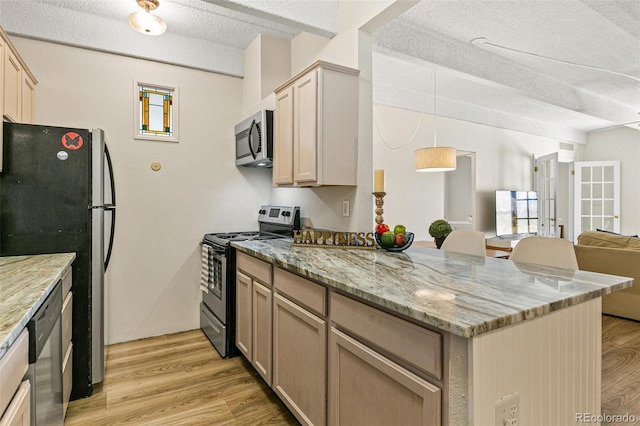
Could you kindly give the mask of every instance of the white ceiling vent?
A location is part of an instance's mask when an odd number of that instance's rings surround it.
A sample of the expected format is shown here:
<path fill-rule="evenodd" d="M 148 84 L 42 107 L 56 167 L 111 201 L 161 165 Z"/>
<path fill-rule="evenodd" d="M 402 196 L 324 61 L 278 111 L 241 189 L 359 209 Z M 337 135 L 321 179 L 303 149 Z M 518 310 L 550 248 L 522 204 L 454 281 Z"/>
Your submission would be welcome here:
<path fill-rule="evenodd" d="M 559 162 L 568 163 L 575 161 L 575 145 L 571 143 L 565 142 L 559 142 L 559 146 L 558 159 Z"/>

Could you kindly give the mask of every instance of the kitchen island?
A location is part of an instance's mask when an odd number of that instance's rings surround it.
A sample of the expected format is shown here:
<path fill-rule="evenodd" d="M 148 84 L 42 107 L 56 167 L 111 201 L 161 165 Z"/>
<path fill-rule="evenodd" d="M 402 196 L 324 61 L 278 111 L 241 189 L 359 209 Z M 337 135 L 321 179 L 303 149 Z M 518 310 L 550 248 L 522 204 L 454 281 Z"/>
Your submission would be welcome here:
<path fill-rule="evenodd" d="M 75 258 L 75 253 L 63 253 L 59 254 L 52 254 L 0 257 L 0 360 L 25 327 L 33 315 L 43 303 L 63 274 L 71 265 Z"/>
<path fill-rule="evenodd" d="M 338 424 L 367 419 L 364 413 L 345 413 L 344 398 L 352 403 L 367 401 L 350 396 L 359 389 L 342 386 L 357 386 L 358 380 L 348 383 L 348 372 L 341 366 L 346 349 L 371 351 L 370 364 L 382 373 L 386 369 L 391 377 L 399 371 L 414 381 L 404 388 L 419 389 L 411 396 L 423 395 L 421 424 L 470 425 L 496 425 L 497 410 L 516 405 L 518 421 L 523 424 L 574 424 L 578 413 L 600 413 L 601 327 L 601 296 L 632 286 L 633 279 L 594 273 L 520 264 L 505 260 L 448 253 L 432 249 L 413 247 L 402 253 L 389 253 L 379 250 L 291 247 L 291 239 L 232 243 L 238 251 L 273 266 L 273 300 L 298 301 L 288 285 L 278 285 L 278 275 L 289 274 L 326 290 L 326 314 L 316 318 L 326 321 L 327 332 L 328 424 Z M 278 339 L 273 342 L 273 387 L 302 423 L 314 423 L 295 411 L 300 407 L 277 389 Z M 375 411 L 385 403 L 376 400 L 377 392 L 373 392 L 374 383 L 359 390 L 373 402 L 362 411 L 373 411 L 380 420 L 385 414 Z M 383 325 L 395 323 L 387 318 L 402 320 L 409 334 Z M 397 339 L 392 346 L 384 342 L 388 334 Z M 429 359 L 421 364 L 417 359 L 426 353 Z M 273 336 L 278 335 L 275 310 Z M 404 343 L 398 343 L 397 336 L 408 337 Z M 422 330 L 425 339 L 416 337 Z M 366 371 L 359 372 L 361 382 Z"/>

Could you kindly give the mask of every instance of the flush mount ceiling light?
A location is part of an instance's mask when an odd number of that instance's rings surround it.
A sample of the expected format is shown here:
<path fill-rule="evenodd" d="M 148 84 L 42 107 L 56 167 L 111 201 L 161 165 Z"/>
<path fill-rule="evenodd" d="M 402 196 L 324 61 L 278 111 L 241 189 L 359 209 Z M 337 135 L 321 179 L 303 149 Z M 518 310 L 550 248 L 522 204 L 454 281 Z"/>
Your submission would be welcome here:
<path fill-rule="evenodd" d="M 159 0 L 136 0 L 139 6 L 145 10 L 143 11 L 137 11 L 129 15 L 128 20 L 131 27 L 142 34 L 151 35 L 160 35 L 164 33 L 167 27 L 166 21 L 160 17 L 149 12 L 158 8 L 159 4 Z"/>
<path fill-rule="evenodd" d="M 416 150 L 414 159 L 415 163 L 415 170 L 421 172 L 432 172 L 451 171 L 456 169 L 456 149 L 451 147 L 437 147 L 436 132 L 437 111 L 436 110 L 436 70 L 433 71 L 434 83 L 434 145 L 435 146 Z"/>

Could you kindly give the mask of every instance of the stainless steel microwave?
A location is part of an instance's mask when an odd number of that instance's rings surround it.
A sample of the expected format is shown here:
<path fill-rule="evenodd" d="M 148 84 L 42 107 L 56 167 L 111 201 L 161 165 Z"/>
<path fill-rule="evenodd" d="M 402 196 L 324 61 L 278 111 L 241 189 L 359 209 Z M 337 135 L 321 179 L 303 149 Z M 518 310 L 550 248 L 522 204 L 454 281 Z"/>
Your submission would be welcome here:
<path fill-rule="evenodd" d="M 236 166 L 261 167 L 271 167 L 273 155 L 273 111 L 267 110 L 262 110 L 235 126 L 236 150 Z"/>

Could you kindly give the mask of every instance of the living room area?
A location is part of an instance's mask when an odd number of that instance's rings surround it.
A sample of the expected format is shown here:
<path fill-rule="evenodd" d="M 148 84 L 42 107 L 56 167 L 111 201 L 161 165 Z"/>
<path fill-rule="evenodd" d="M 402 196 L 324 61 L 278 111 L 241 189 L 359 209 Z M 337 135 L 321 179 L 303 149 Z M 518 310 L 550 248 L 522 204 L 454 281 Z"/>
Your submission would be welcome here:
<path fill-rule="evenodd" d="M 558 162 L 555 222 L 553 237 L 567 239 L 573 243 L 579 268 L 583 270 L 632 277 L 637 283 L 640 278 L 640 239 L 634 236 L 640 232 L 638 173 L 640 158 L 640 132 L 635 128 L 622 127 L 588 134 L 586 144 L 576 145 L 572 162 Z M 477 229 L 486 235 L 487 247 L 496 246 L 510 250 L 523 237 L 537 234 L 537 230 L 527 233 L 498 236 L 496 217 L 496 193 L 505 190 L 535 191 L 535 156 L 561 150 L 559 143 L 550 139 L 447 118 L 438 117 L 438 140 L 455 141 L 456 150 L 473 153 L 475 190 L 474 205 L 468 223 L 463 223 L 467 215 L 458 215 L 459 220 L 450 220 L 454 229 Z M 407 140 L 419 120 L 419 113 L 377 105 L 373 109 L 380 135 L 374 130 L 374 167 L 386 170 L 384 216 L 387 223 L 401 223 L 415 232 L 417 241 L 434 239 L 428 233 L 429 224 L 440 218 L 452 219 L 448 214 L 448 198 L 460 189 L 460 184 L 452 185 L 447 182 L 449 172 L 416 174 L 412 164 L 414 151 L 419 145 L 414 142 L 400 149 L 390 149 L 390 135 L 399 135 L 396 140 Z M 628 289 L 603 297 L 602 334 L 602 403 L 603 425 L 623 424 L 617 416 L 634 415 L 637 420 L 640 416 L 640 287 L 635 285 Z M 575 219 L 572 203 L 576 202 L 571 173 L 576 163 L 619 162 L 619 210 L 599 222 L 593 216 L 604 211 L 583 210 L 592 227 L 581 228 L 588 222 Z M 422 129 L 422 141 L 429 140 L 432 129 Z M 434 119 L 425 117 L 421 127 Z M 462 193 L 471 194 L 465 186 Z"/>

